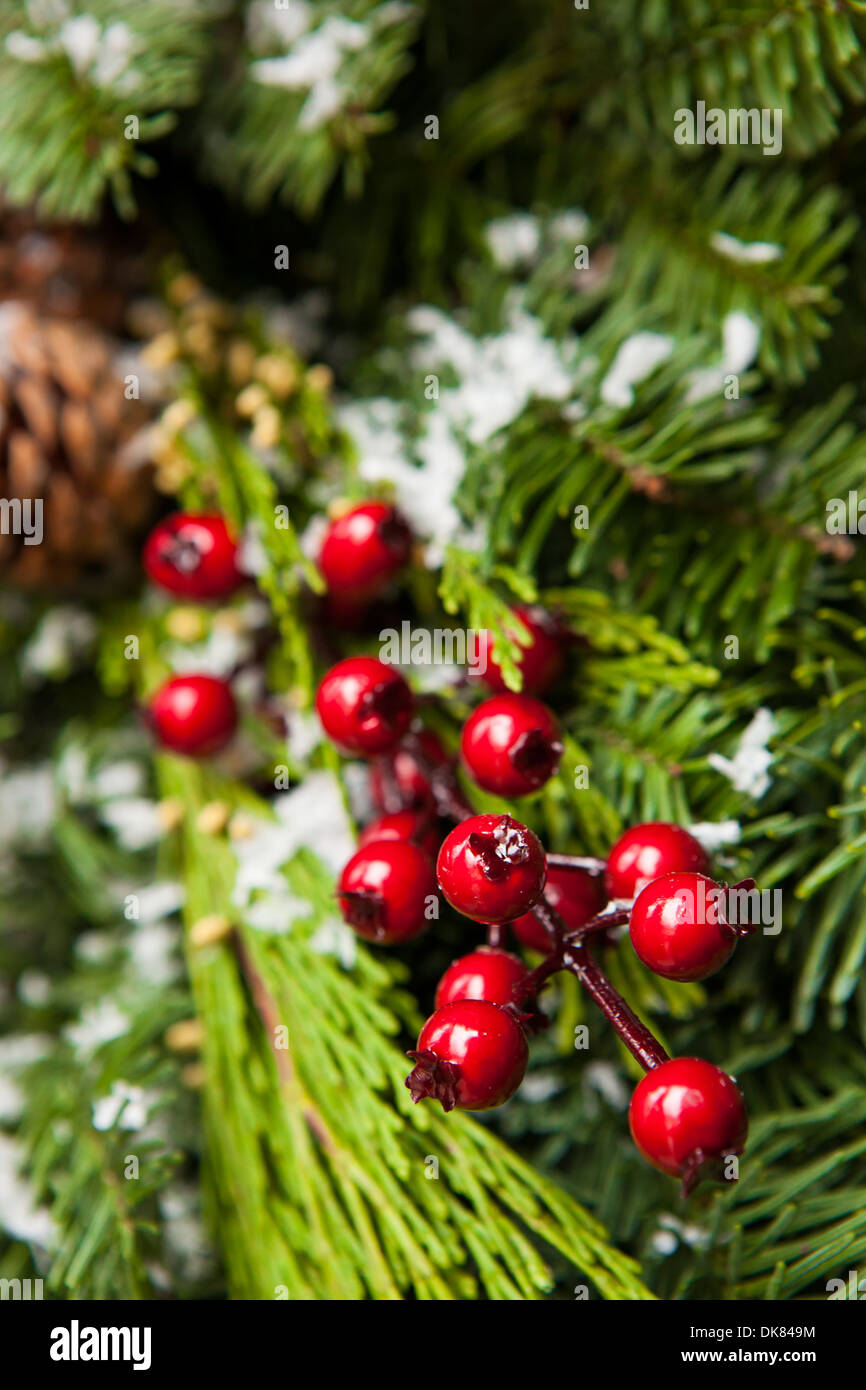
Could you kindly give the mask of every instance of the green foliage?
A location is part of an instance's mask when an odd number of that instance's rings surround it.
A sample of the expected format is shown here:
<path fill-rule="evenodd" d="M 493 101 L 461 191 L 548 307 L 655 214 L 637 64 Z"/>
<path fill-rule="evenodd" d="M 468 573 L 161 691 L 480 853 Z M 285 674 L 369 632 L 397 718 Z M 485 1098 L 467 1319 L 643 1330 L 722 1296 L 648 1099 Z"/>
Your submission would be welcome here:
<path fill-rule="evenodd" d="M 13 0 L 0 18 L 0 174 L 6 194 L 15 203 L 36 202 L 42 215 L 84 220 L 97 216 L 107 188 L 121 210 L 128 214 L 134 209 L 133 176 L 152 175 L 157 167 L 145 146 L 165 136 L 174 127 L 178 111 L 197 101 L 206 53 L 206 27 L 213 15 L 211 7 L 197 3 L 180 7 L 166 0 L 133 7 L 116 0 L 76 0 L 71 6 L 43 7 Z M 137 119 L 137 131 L 128 124 L 128 117 Z"/>
<path fill-rule="evenodd" d="M 608 1297 L 646 1298 L 634 1264 L 609 1246 L 602 1228 L 565 1193 L 524 1163 L 474 1120 L 413 1106 L 404 1086 L 406 1058 L 392 1040 L 402 1022 L 418 1023 L 405 995 L 394 990 L 393 970 L 362 947 L 351 973 L 310 943 L 330 909 L 331 879 L 312 855 L 304 854 L 288 865 L 288 883 L 315 907 L 311 918 L 297 921 L 287 936 L 269 938 L 238 923 L 235 943 L 189 950 L 190 972 L 199 1013 L 210 1020 L 204 1055 L 208 1073 L 205 1107 L 212 1212 L 236 1297 L 331 1299 L 419 1297 L 425 1299 L 541 1297 L 551 1279 L 529 1235 L 554 1248 Z M 235 915 L 229 894 L 234 872 L 230 849 L 190 829 L 198 806 L 232 788 L 213 786 L 175 760 L 165 759 L 160 770 L 163 790 L 182 800 L 188 815 L 182 848 L 188 921 L 220 910 Z M 263 814 L 266 808 L 246 800 L 246 811 Z"/>
<path fill-rule="evenodd" d="M 159 758 L 160 794 L 179 800 L 182 824 L 160 843 L 158 873 L 184 882 L 188 982 L 139 983 L 123 891 L 153 872 L 151 859 L 112 839 L 94 778 L 77 798 L 69 793 L 70 748 L 111 766 L 141 752 L 128 730 L 128 701 L 159 681 L 177 654 L 174 605 L 153 595 L 96 608 L 100 694 L 82 670 L 36 683 L 22 673 L 44 603 L 17 598 L 0 609 L 5 849 L 0 868 L 0 1018 L 10 1037 L 42 1038 L 35 1066 L 0 1064 L 28 1089 L 18 1136 L 36 1200 L 64 1231 L 50 1251 L 10 1231 L 0 1256 L 4 1277 L 45 1272 L 55 1297 L 153 1297 L 163 1269 L 179 1296 L 431 1299 L 571 1297 L 578 1276 L 607 1298 L 819 1298 L 866 1255 L 862 1126 L 866 1101 L 866 749 L 863 720 L 866 567 L 861 532 L 828 530 L 828 502 L 863 495 L 864 264 L 856 212 L 864 198 L 865 5 L 844 0 L 620 0 L 581 11 L 564 4 L 313 4 L 292 16 L 260 3 L 129 6 L 93 0 L 69 11 L 132 44 L 136 88 L 71 61 L 95 35 L 34 4 L 7 5 L 0 23 L 0 180 L 10 203 L 37 201 L 43 215 L 90 219 L 111 196 L 126 213 L 169 209 L 180 241 L 209 247 L 226 285 L 271 279 L 273 244 L 291 246 L 290 290 L 326 288 L 332 299 L 321 350 L 370 435 L 353 450 L 322 383 L 272 331 L 266 314 L 195 301 L 213 340 L 197 355 L 172 274 L 167 281 L 177 356 L 167 388 L 183 423 L 161 421 L 155 452 L 178 468 L 183 503 L 218 506 L 257 537 L 270 695 L 289 724 L 289 745 L 245 706 L 243 759 L 215 774 Z M 197 813 L 217 797 L 240 819 L 271 814 L 253 790 L 284 760 L 295 788 L 342 770 L 333 749 L 300 753 L 291 738 L 326 662 L 371 640 L 322 626 L 307 526 L 333 499 L 381 490 L 414 500 L 419 524 L 453 500 L 456 520 L 399 596 L 413 626 L 489 629 L 510 688 L 520 688 L 518 601 L 555 609 L 574 636 L 567 675 L 553 696 L 565 733 L 561 774 L 519 809 L 551 848 L 603 855 L 626 823 L 660 819 L 715 828 L 718 875 L 782 892 L 782 929 L 743 941 L 726 971 L 697 987 L 651 977 L 623 939 L 600 948 L 610 977 L 677 1055 L 704 1055 L 738 1074 L 753 1127 L 736 1188 L 699 1190 L 685 1207 L 630 1146 L 624 1112 L 635 1067 L 570 979 L 549 990 L 550 1031 L 534 1041 L 529 1086 L 485 1122 L 409 1105 L 403 1055 L 444 963 L 467 944 L 465 924 L 444 915 L 423 951 L 396 959 L 360 946 L 351 965 L 335 932 L 332 873 L 307 845 L 280 872 L 299 907 L 290 931 L 264 930 L 235 898 L 236 833 L 205 833 Z M 783 152 L 673 144 L 674 112 L 697 104 L 782 110 Z M 225 1273 L 187 1267 L 172 1244 L 171 1201 L 198 1175 Z M 275 357 L 291 384 L 266 396 L 264 443 L 239 403 L 228 347 L 239 338 L 254 360 Z M 165 1030 L 193 1008 L 204 1027 L 201 1115 L 186 1062 L 165 1044 Z M 334 90 L 296 77 L 306 42 L 343 34 Z M 452 748 L 471 697 L 459 684 L 425 697 L 424 714 Z M 57 751 L 60 798 L 49 834 L 16 827 Z M 132 1102 L 101 1130 L 91 1120 L 119 1083 L 157 1097 L 148 1123 L 125 1129 Z M 119 1008 L 127 1028 L 87 1050 L 73 1042 L 98 1002 Z M 530 210 L 529 248 L 497 256 L 489 220 Z M 221 614 L 195 609 L 203 651 L 242 613 L 241 595 Z M 191 927 L 215 912 L 232 922 L 227 938 L 196 948 Z M 766 777 L 743 751 L 757 711 L 765 711 Z M 466 466 L 452 499 L 440 480 L 454 455 Z M 128 1153 L 141 1158 L 141 1181 L 119 1179 Z M 96 930 L 110 948 L 100 961 L 83 949 Z M 123 653 L 127 633 L 140 637 L 139 665 Z M 574 1045 L 578 1023 L 590 1028 L 589 1056 Z M 226 227 L 209 221 L 216 184 Z M 285 57 L 281 86 L 259 80 Z M 141 118 L 138 141 L 124 138 L 127 115 Z"/>

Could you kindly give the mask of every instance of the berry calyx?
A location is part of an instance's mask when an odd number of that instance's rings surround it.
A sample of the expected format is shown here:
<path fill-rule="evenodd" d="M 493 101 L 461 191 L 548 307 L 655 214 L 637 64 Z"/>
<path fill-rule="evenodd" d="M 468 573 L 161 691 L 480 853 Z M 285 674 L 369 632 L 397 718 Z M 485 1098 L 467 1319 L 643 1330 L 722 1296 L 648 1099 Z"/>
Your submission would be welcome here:
<path fill-rule="evenodd" d="M 485 923 L 503 924 L 526 912 L 540 897 L 544 887 L 546 863 L 542 846 L 532 831 L 508 815 L 485 814 L 470 817 L 458 824 L 445 839 L 439 852 L 436 869 L 439 885 L 450 904 L 466 916 Z"/>
<path fill-rule="evenodd" d="M 443 975 L 436 990 L 435 1005 L 437 1010 L 448 1004 L 464 999 L 483 1000 L 503 1007 L 513 1003 L 515 987 L 523 982 L 528 971 L 519 958 L 498 948 L 482 947 L 454 961 Z"/>
<path fill-rule="evenodd" d="M 412 539 L 409 527 L 393 506 L 380 501 L 372 501 L 352 508 L 331 522 L 324 537 L 319 558 L 319 565 L 330 594 L 338 597 L 347 596 L 355 603 L 377 596 L 409 559 Z"/>
<path fill-rule="evenodd" d="M 521 649 L 517 662 L 522 678 L 522 694 L 541 695 L 561 676 L 565 661 L 564 634 L 557 622 L 542 609 L 534 605 L 516 607 L 512 610 L 530 632 L 530 643 Z M 470 669 L 470 676 L 480 676 L 491 690 L 502 692 L 508 690 L 496 658 L 495 643 L 490 633 L 485 630 L 479 636 L 476 667 Z M 522 641 L 522 635 L 516 628 L 508 634 Z"/>
<path fill-rule="evenodd" d="M 669 823 L 653 822 L 635 826 L 624 833 L 611 849 L 607 862 L 606 881 L 609 897 L 619 899 L 632 899 L 649 882 L 665 874 L 678 871 L 690 871 L 706 875 L 710 867 L 708 856 L 697 839 L 681 826 Z"/>
<path fill-rule="evenodd" d="M 424 1098 L 437 1099 L 445 1109 L 486 1110 L 502 1104 L 514 1094 L 524 1077 L 528 1060 L 528 1045 L 522 1028 L 509 1011 L 487 1001 L 463 999 L 446 1005 L 435 1012 L 422 1028 L 416 1049 L 407 1054 L 417 1063 L 405 1082 L 415 1103 Z"/>
<path fill-rule="evenodd" d="M 544 890 L 545 898 L 558 913 L 570 930 L 578 930 L 604 908 L 605 896 L 601 877 L 579 869 L 553 867 L 548 867 Z M 531 911 L 514 920 L 510 925 L 520 944 L 545 955 L 550 950 L 551 942 L 545 929 Z"/>
<path fill-rule="evenodd" d="M 147 721 L 160 742 L 172 751 L 194 757 L 208 756 L 220 750 L 231 740 L 238 723 L 237 706 L 227 682 L 208 675 L 180 675 L 169 680 L 152 696 L 147 714 Z"/>
<path fill-rule="evenodd" d="M 509 693 L 488 698 L 477 708 L 464 725 L 461 738 L 461 756 L 466 769 L 483 790 L 505 797 L 517 797 L 529 794 L 542 786 L 557 770 L 562 749 L 557 721 L 547 706 L 532 697 Z"/>
<path fill-rule="evenodd" d="M 246 581 L 237 566 L 238 546 L 228 529 L 224 518 L 215 514 L 199 514 L 180 512 L 157 523 L 146 540 L 143 555 L 144 567 L 150 581 L 174 595 L 197 600 L 225 598 Z"/>
<path fill-rule="evenodd" d="M 742 1152 L 748 1131 L 748 1119 L 742 1094 L 732 1077 L 705 1060 L 692 1058 L 670 1059 L 649 1072 L 637 1085 L 630 1104 L 629 1121 L 634 1142 L 647 1160 L 662 1171 L 683 1179 L 685 1192 L 690 1191 L 702 1177 L 727 1178 L 725 1160 Z"/>
<path fill-rule="evenodd" d="M 738 936 L 727 923 L 725 909 L 725 890 L 703 874 L 675 872 L 654 880 L 640 892 L 632 908 L 629 927 L 631 940 L 638 957 L 654 972 L 668 979 L 684 982 L 702 980 L 713 974 L 731 958 Z"/>
<path fill-rule="evenodd" d="M 392 841 L 409 841 L 415 843 L 433 858 L 437 852 L 440 840 L 435 826 L 426 812 L 410 809 L 380 816 L 366 826 L 359 837 L 359 847 L 381 840 Z"/>
<path fill-rule="evenodd" d="M 373 657 L 361 656 L 346 659 L 336 664 L 325 676 L 318 687 L 316 708 L 326 733 L 341 750 L 365 756 L 373 756 L 387 751 L 395 745 L 406 731 L 412 714 L 412 696 L 406 681 L 399 672 Z"/>
<path fill-rule="evenodd" d="M 437 894 L 431 859 L 419 846 L 408 841 L 379 840 L 360 847 L 344 867 L 337 890 L 342 914 L 346 922 L 361 936 L 382 945 L 402 943 L 419 936 L 429 925 L 427 910 Z"/>
<path fill-rule="evenodd" d="M 370 770 L 370 790 L 375 805 L 383 810 L 394 810 L 398 806 L 403 808 L 432 809 L 434 801 L 429 779 L 420 763 L 418 753 L 432 768 L 446 761 L 447 755 L 438 737 L 429 729 L 422 729 L 412 736 L 418 752 L 411 747 L 401 746 Z"/>

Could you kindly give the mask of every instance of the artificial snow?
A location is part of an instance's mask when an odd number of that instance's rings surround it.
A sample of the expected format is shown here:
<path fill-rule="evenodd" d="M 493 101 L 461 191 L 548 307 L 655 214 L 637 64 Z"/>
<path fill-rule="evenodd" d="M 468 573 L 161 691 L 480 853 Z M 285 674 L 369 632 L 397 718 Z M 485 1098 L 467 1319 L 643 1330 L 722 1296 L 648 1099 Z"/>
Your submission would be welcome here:
<path fill-rule="evenodd" d="M 96 635 L 96 624 L 91 614 L 69 605 L 62 605 L 49 610 L 42 619 L 22 651 L 20 659 L 22 674 L 26 683 L 35 684 L 44 678 L 55 678 L 67 675 L 79 659 L 90 650 Z"/>
<path fill-rule="evenodd" d="M 626 408 L 632 405 L 634 400 L 634 387 L 644 381 L 660 365 L 670 357 L 674 349 L 674 341 L 672 337 L 651 332 L 639 332 L 629 337 L 621 344 L 611 365 L 601 384 L 600 395 L 605 404 L 619 408 Z"/>
<path fill-rule="evenodd" d="M 146 848 L 157 843 L 163 837 L 164 831 L 157 802 L 143 797 L 130 797 L 109 800 L 99 807 L 99 816 L 123 848 L 133 851 Z"/>
<path fill-rule="evenodd" d="M 734 311 L 725 316 L 722 327 L 722 359 L 716 366 L 695 371 L 690 375 L 686 401 L 691 403 L 724 391 L 729 377 L 746 371 L 754 363 L 760 342 L 760 326 L 743 311 Z"/>
<path fill-rule="evenodd" d="M 119 1080 L 112 1083 L 109 1095 L 92 1102 L 93 1118 L 93 1127 L 99 1131 L 109 1130 L 116 1124 L 123 1130 L 140 1130 L 146 1125 L 149 1110 L 154 1103 L 155 1097 L 149 1095 L 140 1087 Z"/>
<path fill-rule="evenodd" d="M 700 823 L 690 824 L 687 829 L 708 853 L 712 855 L 725 846 L 739 843 L 741 836 L 741 826 L 735 819 L 721 822 L 715 823 Z"/>
<path fill-rule="evenodd" d="M 297 787 L 279 794 L 272 804 L 276 819 L 272 821 L 257 820 L 252 836 L 235 842 L 234 846 L 238 869 L 233 896 L 236 906 L 245 907 L 252 902 L 254 892 L 259 891 L 288 895 L 288 885 L 281 871 L 300 848 L 308 848 L 336 874 L 355 850 L 354 838 L 338 781 L 330 771 L 317 771 L 312 773 Z"/>
<path fill-rule="evenodd" d="M 84 1056 L 88 1055 L 104 1044 L 125 1035 L 129 1031 L 130 1020 L 111 999 L 107 999 L 83 1009 L 76 1023 L 68 1025 L 63 1031 L 63 1036 Z"/>
<path fill-rule="evenodd" d="M 767 264 L 779 260 L 784 254 L 784 248 L 777 244 L 762 241 L 746 243 L 732 235 L 717 231 L 710 236 L 710 244 L 713 250 L 730 260 L 740 264 Z"/>
<path fill-rule="evenodd" d="M 715 753 L 708 754 L 708 763 L 729 780 L 735 789 L 756 799 L 762 798 L 771 785 L 769 770 L 775 756 L 766 746 L 778 729 L 773 712 L 766 708 L 760 708 L 747 726 L 731 759 Z"/>
<path fill-rule="evenodd" d="M 25 1162 L 25 1156 L 21 1147 L 10 1136 L 0 1133 L 0 1226 L 15 1239 L 47 1247 L 53 1245 L 56 1237 L 56 1229 L 49 1213 L 44 1209 L 36 1206 L 32 1187 L 22 1175 L 21 1170 Z"/>
<path fill-rule="evenodd" d="M 538 219 L 529 213 L 515 213 L 490 221 L 485 228 L 484 234 L 495 263 L 503 270 L 513 270 L 519 266 L 531 264 L 537 259 L 540 248 L 541 233 Z"/>
<path fill-rule="evenodd" d="M 315 953 L 335 957 L 345 969 L 353 969 L 357 958 L 357 936 L 341 919 L 330 918 L 320 926 L 310 940 L 309 945 Z"/>
<path fill-rule="evenodd" d="M 250 69 L 253 78 L 264 85 L 281 87 L 292 90 L 308 88 L 308 95 L 297 118 L 300 130 L 315 130 L 336 115 L 342 107 L 346 94 L 337 77 L 345 56 L 365 46 L 371 37 L 365 26 L 338 16 L 329 16 L 317 29 L 301 34 L 294 42 L 291 50 L 281 57 L 261 59 L 252 63 Z"/>
<path fill-rule="evenodd" d="M 55 819 L 57 806 L 53 772 L 49 765 L 37 765 L 18 769 L 14 772 L 6 772 L 0 762 L 0 846 L 6 849 L 15 844 L 24 844 L 30 849 L 47 840 L 51 833 Z"/>

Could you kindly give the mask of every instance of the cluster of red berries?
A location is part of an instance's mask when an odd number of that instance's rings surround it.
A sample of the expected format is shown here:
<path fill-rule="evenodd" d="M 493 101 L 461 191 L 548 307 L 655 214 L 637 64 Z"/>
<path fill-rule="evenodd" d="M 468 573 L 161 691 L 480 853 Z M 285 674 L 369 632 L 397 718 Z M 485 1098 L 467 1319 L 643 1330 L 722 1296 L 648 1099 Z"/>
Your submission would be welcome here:
<path fill-rule="evenodd" d="M 420 1032 L 407 1085 L 415 1101 L 432 1096 L 447 1109 L 487 1110 L 510 1099 L 523 1079 L 528 1059 L 527 1033 L 542 1022 L 534 998 L 552 974 L 567 968 L 578 976 L 648 1072 L 632 1095 L 629 1124 L 637 1147 L 651 1163 L 691 1185 L 742 1151 L 748 1127 L 744 1103 L 733 1078 L 699 1058 L 670 1059 L 589 958 L 585 941 L 627 921 L 634 950 L 648 967 L 672 981 L 703 980 L 727 962 L 741 933 L 727 921 L 724 889 L 709 877 L 709 861 L 699 842 L 680 826 L 656 823 L 634 826 L 619 839 L 604 862 L 547 854 L 531 829 L 508 814 L 476 814 L 457 789 L 453 768 L 436 734 L 417 726 L 412 692 L 400 672 L 369 655 L 340 660 L 320 682 L 315 703 L 324 730 L 341 752 L 371 760 L 371 790 L 381 815 L 361 833 L 358 849 L 343 869 L 337 889 L 342 916 L 362 936 L 381 945 L 401 944 L 418 937 L 438 914 L 438 891 L 459 912 L 488 927 L 488 942 L 450 965 L 437 988 L 434 1012 Z M 563 748 L 556 716 L 540 698 L 563 672 L 564 646 L 553 620 L 533 607 L 515 610 L 530 638 L 521 653 L 522 695 L 506 690 L 489 633 L 482 636 L 484 679 L 494 693 L 481 702 L 462 728 L 459 754 L 465 772 L 483 790 L 508 799 L 533 794 L 556 773 Z M 382 593 L 407 562 L 412 544 L 409 529 L 392 507 L 376 501 L 347 511 L 330 523 L 321 548 L 320 566 L 332 597 L 365 603 Z M 243 583 L 235 542 L 219 516 L 179 514 L 158 525 L 146 544 L 145 565 L 151 579 L 169 592 L 193 599 L 221 599 Z M 209 755 L 230 740 L 238 719 L 229 684 L 202 674 L 169 679 L 150 702 L 150 722 L 164 745 L 191 756 Z M 506 925 L 520 943 L 545 957 L 534 971 L 500 945 Z M 458 821 L 442 839 L 443 817 Z"/>

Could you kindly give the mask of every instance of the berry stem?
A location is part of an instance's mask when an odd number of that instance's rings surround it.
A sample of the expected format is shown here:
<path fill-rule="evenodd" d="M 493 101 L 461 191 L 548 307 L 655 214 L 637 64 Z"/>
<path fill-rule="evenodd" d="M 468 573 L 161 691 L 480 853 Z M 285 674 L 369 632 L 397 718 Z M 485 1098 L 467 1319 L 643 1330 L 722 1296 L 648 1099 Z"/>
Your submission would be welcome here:
<path fill-rule="evenodd" d="M 441 818 L 453 820 L 458 823 L 475 815 L 475 809 L 461 791 L 458 785 L 454 763 L 450 761 L 440 765 L 434 765 L 427 755 L 416 734 L 410 731 L 403 740 L 404 746 L 410 750 L 422 774 L 429 782 L 437 813 Z"/>
<path fill-rule="evenodd" d="M 606 865 L 605 860 L 592 856 L 577 856 L 555 853 L 550 853 L 546 856 L 549 867 L 580 870 L 595 876 L 599 876 L 604 873 Z"/>
<path fill-rule="evenodd" d="M 581 944 L 586 936 L 603 932 L 611 928 L 626 924 L 630 917 L 630 910 L 608 907 L 590 919 L 580 927 L 568 933 L 566 937 L 567 943 Z"/>
<path fill-rule="evenodd" d="M 539 983 L 560 969 L 566 969 L 575 975 L 614 1027 L 623 1043 L 647 1072 L 669 1060 L 668 1055 L 651 1032 L 634 1013 L 590 955 L 580 938 L 587 928 L 598 922 L 598 917 L 567 939 L 565 924 L 559 914 L 545 898 L 531 910 L 557 944 L 533 976 L 544 971 Z M 608 919 L 606 925 L 612 924 L 614 917 L 628 917 L 627 913 L 598 914 Z"/>
<path fill-rule="evenodd" d="M 404 803 L 390 757 L 386 755 L 375 760 L 375 764 L 381 780 L 382 794 L 382 806 L 386 814 L 392 814 L 404 810 Z"/>
<path fill-rule="evenodd" d="M 623 1043 L 646 1071 L 650 1071 L 671 1059 L 656 1038 L 631 1009 L 591 957 L 585 945 L 572 945 L 566 950 L 563 967 L 575 975 L 614 1027 Z"/>
<path fill-rule="evenodd" d="M 457 822 L 467 819 L 475 814 L 475 810 L 458 787 L 453 766 L 447 765 L 430 770 L 429 774 L 430 784 L 438 814 L 444 818 L 450 818 Z M 426 773 L 423 763 L 418 757 L 419 764 Z"/>

